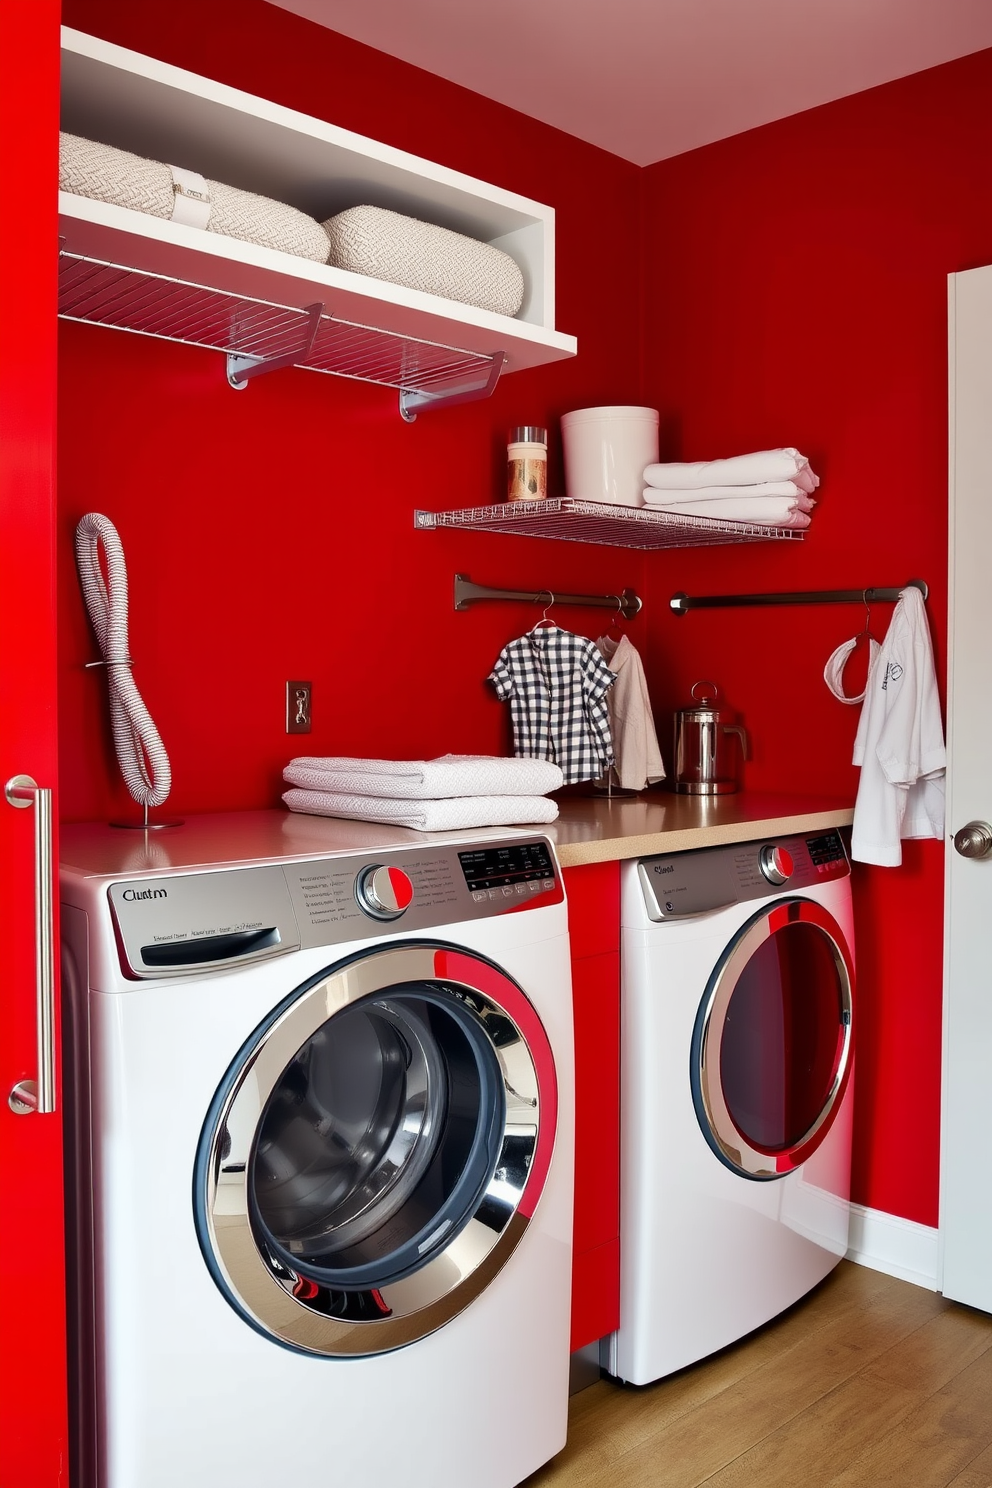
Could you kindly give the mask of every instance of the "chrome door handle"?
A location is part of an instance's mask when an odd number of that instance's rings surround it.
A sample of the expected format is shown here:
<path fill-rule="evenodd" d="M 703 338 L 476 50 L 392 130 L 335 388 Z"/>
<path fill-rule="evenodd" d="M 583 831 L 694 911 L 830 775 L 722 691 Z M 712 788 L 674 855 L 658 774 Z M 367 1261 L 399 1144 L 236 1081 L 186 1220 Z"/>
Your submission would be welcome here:
<path fill-rule="evenodd" d="M 954 835 L 953 842 L 956 851 L 966 858 L 979 859 L 987 857 L 992 850 L 992 824 L 980 821 L 973 821 L 968 823 Z"/>
<path fill-rule="evenodd" d="M 55 1046 L 54 957 L 52 803 L 51 788 L 41 788 L 29 775 L 17 775 L 8 780 L 5 787 L 5 798 L 11 806 L 22 809 L 34 806 L 35 926 L 37 1052 L 37 1079 L 19 1081 L 8 1094 L 8 1106 L 17 1114 L 47 1114 L 55 1111 Z"/>

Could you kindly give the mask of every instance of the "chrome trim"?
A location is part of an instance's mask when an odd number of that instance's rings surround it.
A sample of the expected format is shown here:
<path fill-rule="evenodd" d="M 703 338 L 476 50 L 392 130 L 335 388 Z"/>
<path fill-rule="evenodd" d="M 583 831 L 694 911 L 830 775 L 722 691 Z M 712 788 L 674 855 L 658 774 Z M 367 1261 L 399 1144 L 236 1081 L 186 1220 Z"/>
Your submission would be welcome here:
<path fill-rule="evenodd" d="M 205 1140 L 209 1143 L 203 1200 L 209 1247 L 230 1301 L 262 1332 L 303 1351 L 334 1356 L 359 1356 L 391 1350 L 434 1331 L 466 1307 L 489 1284 L 521 1239 L 529 1220 L 519 1210 L 540 1131 L 539 1070 L 512 1013 L 479 990 L 436 972 L 434 942 L 375 950 L 329 973 L 294 1000 L 263 1034 L 245 1058 Z M 507 1109 L 501 1151 L 491 1180 L 471 1217 L 449 1245 L 413 1274 L 375 1291 L 347 1293 L 355 1308 L 349 1317 L 327 1316 L 331 1293 L 291 1270 L 258 1241 L 250 1217 L 249 1178 L 257 1130 L 270 1095 L 303 1045 L 330 1019 L 355 1003 L 412 983 L 426 983 L 457 998 L 474 1012 L 483 1028 L 494 1019 L 490 1042 L 502 1075 Z M 507 1036 L 508 1021 L 517 1037 Z"/>
<path fill-rule="evenodd" d="M 787 899 L 768 904 L 730 946 L 709 984 L 707 995 L 701 1008 L 702 1029 L 695 1075 L 702 1100 L 710 1138 L 728 1165 L 747 1177 L 762 1179 L 782 1178 L 799 1166 L 814 1152 L 832 1120 L 849 1075 L 853 1032 L 853 964 L 842 933 L 833 916 L 813 900 Z M 827 940 L 838 976 L 840 992 L 840 1026 L 843 1030 L 842 1050 L 828 1095 L 815 1121 L 791 1148 L 771 1154 L 750 1145 L 735 1124 L 724 1097 L 720 1071 L 721 1042 L 725 1019 L 741 973 L 759 946 L 779 932 L 783 910 L 787 915 L 786 923 L 813 924 Z"/>
<path fill-rule="evenodd" d="M 5 784 L 5 798 L 10 805 L 19 809 L 34 807 L 34 854 L 37 1078 L 15 1086 L 8 1096 L 8 1106 L 17 1114 L 50 1114 L 56 1111 L 54 911 L 53 868 L 52 789 L 38 786 L 32 777 L 23 774 L 11 777 Z"/>

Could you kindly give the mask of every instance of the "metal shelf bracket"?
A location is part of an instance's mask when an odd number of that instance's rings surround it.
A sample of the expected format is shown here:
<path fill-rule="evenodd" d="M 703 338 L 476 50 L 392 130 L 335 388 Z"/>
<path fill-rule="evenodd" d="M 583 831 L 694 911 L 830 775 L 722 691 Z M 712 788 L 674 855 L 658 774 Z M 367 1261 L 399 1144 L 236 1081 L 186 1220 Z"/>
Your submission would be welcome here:
<path fill-rule="evenodd" d="M 315 341 L 325 309 L 323 303 L 316 302 L 303 308 L 302 313 L 308 317 L 302 345 L 291 352 L 277 357 L 267 359 L 228 353 L 226 358 L 228 383 L 234 390 L 245 390 L 250 379 L 285 367 L 297 365 L 308 357 Z"/>
<path fill-rule="evenodd" d="M 453 388 L 448 391 L 434 393 L 413 389 L 401 388 L 399 392 L 399 410 L 404 421 L 410 423 L 415 422 L 418 411 L 429 409 L 436 410 L 467 402 L 485 399 L 492 395 L 507 359 L 503 351 L 493 353 L 488 378 L 484 385 L 474 383 Z"/>

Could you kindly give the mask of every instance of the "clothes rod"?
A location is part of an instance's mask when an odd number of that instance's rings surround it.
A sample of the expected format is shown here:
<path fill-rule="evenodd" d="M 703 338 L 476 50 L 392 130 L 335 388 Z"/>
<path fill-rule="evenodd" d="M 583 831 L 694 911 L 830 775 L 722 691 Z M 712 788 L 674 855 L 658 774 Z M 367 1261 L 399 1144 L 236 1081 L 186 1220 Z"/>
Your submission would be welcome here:
<path fill-rule="evenodd" d="M 871 587 L 859 589 L 725 595 L 690 596 L 682 592 L 675 593 L 670 600 L 670 607 L 675 614 L 684 615 L 691 609 L 717 609 L 754 606 L 894 602 L 898 600 L 902 588 L 913 587 L 919 589 L 925 601 L 928 596 L 928 585 L 921 579 L 912 579 L 900 587 Z"/>
<path fill-rule="evenodd" d="M 515 601 L 535 604 L 544 602 L 547 608 L 557 605 L 609 608 L 618 612 L 630 620 L 642 609 L 642 600 L 631 588 L 625 588 L 620 595 L 588 595 L 564 593 L 547 589 L 522 591 L 491 588 L 474 584 L 464 574 L 454 574 L 454 609 L 463 610 L 480 601 Z"/>

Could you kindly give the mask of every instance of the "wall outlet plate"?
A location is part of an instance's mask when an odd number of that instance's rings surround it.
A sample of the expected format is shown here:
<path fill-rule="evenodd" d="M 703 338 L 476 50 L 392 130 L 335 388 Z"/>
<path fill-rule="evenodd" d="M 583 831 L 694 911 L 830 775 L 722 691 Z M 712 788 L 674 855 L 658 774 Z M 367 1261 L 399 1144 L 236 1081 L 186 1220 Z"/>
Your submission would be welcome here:
<path fill-rule="evenodd" d="M 286 733 L 291 734 L 309 733 L 311 729 L 311 714 L 312 684 L 308 681 L 286 681 Z"/>

